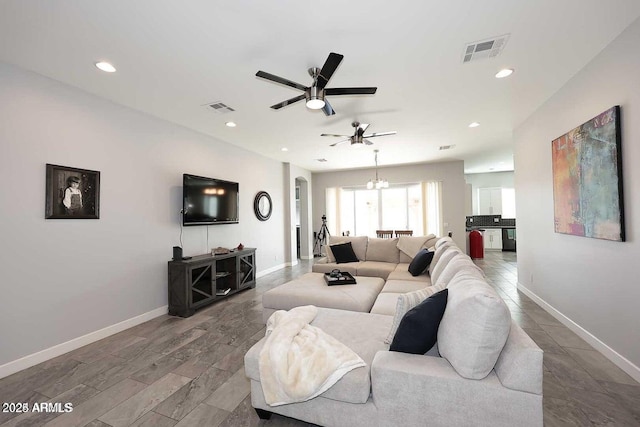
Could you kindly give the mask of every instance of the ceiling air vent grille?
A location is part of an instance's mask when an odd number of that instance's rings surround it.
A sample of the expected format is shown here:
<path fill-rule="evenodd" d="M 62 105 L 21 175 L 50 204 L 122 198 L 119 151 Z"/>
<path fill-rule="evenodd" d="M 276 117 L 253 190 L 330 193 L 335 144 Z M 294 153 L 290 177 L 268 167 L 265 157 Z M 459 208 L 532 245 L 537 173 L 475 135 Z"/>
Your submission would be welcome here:
<path fill-rule="evenodd" d="M 439 150 L 447 150 L 451 149 L 455 147 L 455 145 L 444 145 L 439 147 Z"/>
<path fill-rule="evenodd" d="M 217 114 L 223 114 L 236 111 L 234 109 L 228 106 L 225 103 L 217 101 L 219 102 L 209 103 L 211 104 L 206 104 L 206 106 L 209 110 L 214 112 Z"/>
<path fill-rule="evenodd" d="M 465 46 L 463 54 L 463 63 L 466 63 L 487 58 L 493 58 L 497 56 L 501 53 L 511 34 L 506 34 L 504 35 L 470 43 Z"/>

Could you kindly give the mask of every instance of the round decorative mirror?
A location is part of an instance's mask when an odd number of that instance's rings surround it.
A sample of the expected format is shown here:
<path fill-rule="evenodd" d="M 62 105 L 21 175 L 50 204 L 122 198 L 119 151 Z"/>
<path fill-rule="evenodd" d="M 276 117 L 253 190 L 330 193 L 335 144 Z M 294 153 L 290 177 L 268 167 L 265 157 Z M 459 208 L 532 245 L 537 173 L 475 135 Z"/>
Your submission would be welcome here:
<path fill-rule="evenodd" d="M 254 210 L 257 218 L 261 221 L 265 221 L 269 219 L 272 213 L 272 201 L 270 196 L 266 191 L 261 191 L 256 194 L 254 201 Z"/>

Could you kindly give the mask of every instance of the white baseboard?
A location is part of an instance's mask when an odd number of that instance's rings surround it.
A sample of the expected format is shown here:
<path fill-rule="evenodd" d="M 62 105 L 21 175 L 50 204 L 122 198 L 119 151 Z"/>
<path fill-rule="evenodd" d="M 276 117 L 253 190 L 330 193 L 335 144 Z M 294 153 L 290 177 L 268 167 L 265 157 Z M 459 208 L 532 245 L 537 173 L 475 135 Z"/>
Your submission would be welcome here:
<path fill-rule="evenodd" d="M 314 258 L 314 256 L 312 255 L 310 256 L 301 256 L 300 259 L 305 260 L 313 260 Z"/>
<path fill-rule="evenodd" d="M 617 366 L 637 381 L 640 382 L 640 368 L 593 335 L 549 304 L 519 282 L 517 288 L 534 301 L 541 307 L 555 318 L 601 353 Z"/>
<path fill-rule="evenodd" d="M 0 379 L 17 372 L 33 366 L 81 347 L 112 335 L 157 317 L 168 313 L 168 306 L 163 306 L 143 314 L 79 337 L 7 363 L 0 366 Z"/>
<path fill-rule="evenodd" d="M 261 271 L 257 272 L 256 277 L 257 278 L 259 278 L 266 275 L 281 269 L 285 268 L 287 265 L 283 263 Z"/>

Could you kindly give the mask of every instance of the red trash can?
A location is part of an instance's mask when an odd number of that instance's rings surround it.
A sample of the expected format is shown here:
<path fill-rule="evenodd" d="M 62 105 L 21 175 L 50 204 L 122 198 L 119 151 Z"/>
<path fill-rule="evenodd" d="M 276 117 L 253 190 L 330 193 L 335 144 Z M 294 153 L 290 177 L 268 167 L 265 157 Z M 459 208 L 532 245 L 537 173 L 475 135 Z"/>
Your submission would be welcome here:
<path fill-rule="evenodd" d="M 478 230 L 473 230 L 469 233 L 469 237 L 470 257 L 473 259 L 483 259 L 484 255 L 483 234 Z"/>

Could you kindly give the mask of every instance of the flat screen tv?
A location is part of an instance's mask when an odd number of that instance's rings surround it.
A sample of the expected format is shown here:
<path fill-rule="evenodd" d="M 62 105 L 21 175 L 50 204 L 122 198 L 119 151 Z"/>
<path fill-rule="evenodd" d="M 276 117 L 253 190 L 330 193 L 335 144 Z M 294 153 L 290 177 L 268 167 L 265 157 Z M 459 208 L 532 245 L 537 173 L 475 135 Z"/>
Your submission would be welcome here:
<path fill-rule="evenodd" d="M 239 210 L 239 184 L 235 182 L 226 181 L 218 179 L 202 177 L 188 174 L 183 174 L 183 226 L 197 225 L 230 224 L 239 222 L 238 212 Z"/>

